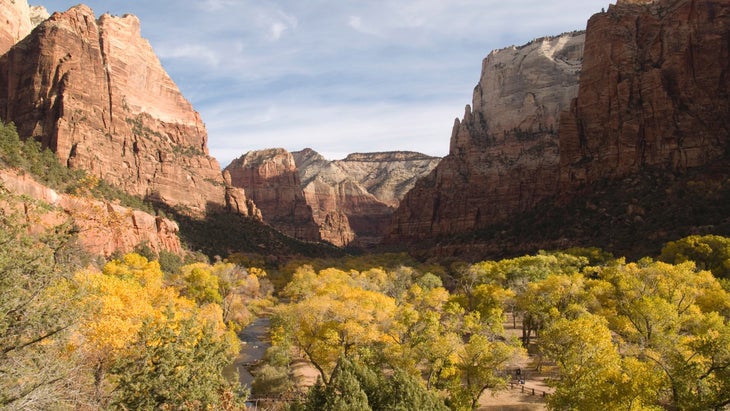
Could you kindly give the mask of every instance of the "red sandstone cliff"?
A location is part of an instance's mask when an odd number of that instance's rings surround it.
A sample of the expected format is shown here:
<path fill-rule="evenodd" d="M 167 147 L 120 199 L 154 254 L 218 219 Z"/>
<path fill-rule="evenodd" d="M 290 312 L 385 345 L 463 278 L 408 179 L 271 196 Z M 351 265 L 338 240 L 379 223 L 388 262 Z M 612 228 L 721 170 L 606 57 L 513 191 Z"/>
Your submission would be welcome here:
<path fill-rule="evenodd" d="M 321 240 L 318 228 L 312 216 L 312 210 L 307 203 L 302 190 L 294 159 L 292 154 L 283 149 L 269 149 L 258 151 L 252 151 L 234 160 L 224 170 L 229 175 L 233 186 L 243 188 L 260 210 L 264 221 L 284 233 L 296 238 L 309 241 L 317 241 Z"/>
<path fill-rule="evenodd" d="M 653 1 L 620 1 L 605 12 L 594 15 L 588 22 L 584 60 L 579 93 L 570 111 L 562 115 L 560 127 L 561 174 L 563 185 L 582 184 L 604 178 L 619 178 L 639 171 L 647 167 L 656 167 L 672 171 L 681 171 L 707 163 L 726 154 L 730 134 L 730 3 L 723 0 L 659 0 Z"/>
<path fill-rule="evenodd" d="M 0 58 L 0 119 L 15 122 L 21 138 L 35 137 L 56 152 L 59 159 L 70 167 L 83 168 L 130 193 L 184 209 L 195 215 L 201 215 L 208 211 L 228 208 L 241 214 L 256 216 L 257 210 L 241 190 L 227 187 L 217 161 L 208 155 L 206 130 L 200 118 L 164 70 L 148 42 L 140 36 L 139 20 L 133 16 L 116 17 L 105 14 L 97 20 L 89 7 L 79 5 L 64 13 L 55 13 Z"/>
<path fill-rule="evenodd" d="M 16 173 L 11 170 L 0 170 L 0 185 L 17 195 L 21 195 L 48 204 L 51 208 L 35 210 L 41 213 L 42 222 L 52 227 L 70 220 L 79 231 L 79 240 L 83 248 L 90 253 L 107 257 L 116 252 L 128 253 L 134 250 L 137 245 L 144 243 L 156 252 L 163 250 L 182 255 L 182 249 L 178 235 L 178 225 L 173 221 L 114 204 L 76 196 L 58 193 L 38 183 L 28 176 Z"/>
<path fill-rule="evenodd" d="M 571 33 L 556 37 L 542 38 L 520 47 L 511 47 L 491 52 L 483 62 L 481 78 L 474 91 L 472 106 L 467 106 L 463 121 L 456 120 L 451 139 L 450 152 L 428 176 L 418 181 L 415 186 L 405 197 L 394 215 L 390 235 L 392 239 L 405 238 L 428 238 L 459 233 L 477 229 L 515 213 L 529 209 L 558 190 L 559 172 L 558 122 L 561 111 L 566 110 L 578 91 L 578 76 L 583 51 L 584 33 Z"/>

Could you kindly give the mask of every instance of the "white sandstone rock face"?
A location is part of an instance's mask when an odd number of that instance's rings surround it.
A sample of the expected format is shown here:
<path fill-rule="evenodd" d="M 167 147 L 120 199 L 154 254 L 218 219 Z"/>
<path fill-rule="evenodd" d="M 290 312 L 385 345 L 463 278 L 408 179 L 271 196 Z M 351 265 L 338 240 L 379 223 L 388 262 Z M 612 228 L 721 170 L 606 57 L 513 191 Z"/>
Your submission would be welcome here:
<path fill-rule="evenodd" d="M 366 247 L 380 242 L 386 231 L 393 211 L 408 190 L 413 187 L 418 178 L 425 176 L 438 164 L 440 158 L 410 152 L 358 153 L 348 155 L 344 160 L 328 161 L 310 148 L 294 153 L 305 197 L 313 212 L 314 219 L 320 227 L 322 238 L 336 245 L 354 245 Z"/>
<path fill-rule="evenodd" d="M 42 22 L 49 18 L 50 15 L 46 8 L 42 6 L 30 6 L 30 16 L 31 26 L 34 27 L 38 26 Z"/>
<path fill-rule="evenodd" d="M 427 238 L 476 230 L 520 211 L 528 210 L 555 193 L 559 179 L 560 154 L 558 128 L 561 113 L 569 108 L 572 100 L 577 96 L 585 39 L 584 32 L 573 32 L 554 37 L 545 37 L 518 47 L 514 46 L 491 52 L 483 61 L 480 79 L 474 90 L 472 105 L 467 105 L 463 120 L 456 119 L 451 138 L 450 152 L 427 178 L 421 179 L 404 198 L 394 216 L 388 237 L 392 242 L 407 238 Z"/>
<path fill-rule="evenodd" d="M 568 108 L 572 99 L 576 97 L 578 92 L 578 79 L 581 67 L 585 37 L 584 32 L 573 32 L 554 37 L 545 37 L 519 47 L 515 46 L 493 51 L 483 61 L 480 80 L 473 93 L 472 115 L 483 117 L 485 124 L 485 134 L 495 141 L 503 141 L 505 137 L 516 131 L 524 133 L 532 133 L 557 129 L 560 112 Z"/>

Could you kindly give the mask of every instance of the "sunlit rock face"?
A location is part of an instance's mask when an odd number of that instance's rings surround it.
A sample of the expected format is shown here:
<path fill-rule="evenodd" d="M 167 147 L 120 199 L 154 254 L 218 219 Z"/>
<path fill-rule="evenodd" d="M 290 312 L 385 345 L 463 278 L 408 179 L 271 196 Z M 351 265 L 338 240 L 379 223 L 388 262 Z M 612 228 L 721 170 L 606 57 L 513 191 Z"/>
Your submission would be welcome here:
<path fill-rule="evenodd" d="M 291 153 L 283 149 L 277 148 L 249 152 L 231 162 L 225 169 L 225 173 L 229 174 L 233 186 L 243 188 L 260 210 L 264 221 L 280 231 L 295 238 L 310 241 L 317 241 L 321 239 L 318 228 L 312 216 L 312 210 L 307 203 L 302 190 L 294 159 Z"/>
<path fill-rule="evenodd" d="M 484 61 L 481 78 L 463 119 L 455 123 L 450 152 L 431 175 L 419 181 L 397 209 L 390 233 L 390 240 L 430 238 L 475 230 L 535 208 L 541 201 L 553 198 L 560 202 L 567 201 L 594 182 L 619 179 L 649 170 L 677 173 L 727 157 L 730 126 L 730 2 L 718 0 L 623 0 L 590 18 L 585 35 L 578 33 L 537 40 L 524 46 L 494 51 Z"/>
<path fill-rule="evenodd" d="M 429 176 L 419 181 L 405 197 L 394 216 L 390 234 L 391 239 L 406 238 L 427 238 L 474 230 L 519 211 L 530 209 L 540 201 L 554 194 L 558 187 L 560 156 L 558 130 L 560 113 L 568 108 L 572 99 L 576 97 L 585 35 L 581 31 L 536 40 L 520 47 L 511 47 L 491 52 L 483 62 L 480 80 L 474 91 L 472 106 L 467 106 L 462 120 L 456 120 L 451 137 L 450 152 Z"/>
<path fill-rule="evenodd" d="M 338 246 L 352 246 L 365 247 L 378 243 L 382 238 L 394 209 L 406 191 L 410 189 L 418 178 L 426 174 L 435 167 L 439 159 L 418 153 L 402 152 L 352 154 L 342 160 L 328 160 L 310 148 L 291 153 L 281 148 L 250 151 L 232 162 L 224 171 L 230 175 L 232 185 L 244 188 L 261 210 L 264 221 L 284 232 L 297 238 L 313 241 L 322 240 Z"/>
<path fill-rule="evenodd" d="M 40 230 L 42 226 L 53 227 L 70 221 L 77 230 L 80 244 L 87 252 L 97 255 L 109 256 L 116 252 L 126 253 L 132 251 L 140 244 L 144 244 L 156 252 L 165 251 L 182 255 L 182 247 L 178 235 L 179 229 L 177 223 L 170 220 L 108 202 L 66 194 L 61 194 L 36 182 L 26 174 L 19 174 L 9 170 L 0 170 L 0 184 L 12 193 L 39 201 L 51 207 L 39 207 L 35 211 L 40 214 L 41 221 L 33 221 L 33 227 Z"/>
<path fill-rule="evenodd" d="M 0 55 L 5 53 L 20 40 L 26 37 L 30 32 L 32 28 L 30 8 L 26 0 L 0 0 Z"/>
<path fill-rule="evenodd" d="M 387 229 L 393 211 L 407 191 L 411 189 L 418 178 L 425 176 L 437 165 L 440 159 L 419 153 L 408 152 L 358 153 L 348 155 L 345 159 L 329 161 L 311 149 L 307 149 L 293 153 L 296 163 L 305 197 L 313 212 L 313 216 L 319 227 L 323 239 L 339 246 L 350 245 L 367 247 L 380 242 Z"/>
<path fill-rule="evenodd" d="M 97 20 L 89 7 L 79 5 L 65 12 L 53 14 L 0 58 L 0 116 L 4 121 L 14 121 L 22 138 L 36 138 L 56 152 L 59 159 L 69 167 L 82 168 L 131 193 L 170 205 L 195 215 L 231 208 L 230 200 L 235 196 L 237 205 L 234 211 L 247 215 L 255 212 L 253 205 L 242 198 L 246 194 L 226 187 L 218 162 L 208 154 L 206 129 L 200 117 L 167 74 L 148 42 L 140 36 L 140 21 L 133 15 L 118 17 L 105 14 Z"/>

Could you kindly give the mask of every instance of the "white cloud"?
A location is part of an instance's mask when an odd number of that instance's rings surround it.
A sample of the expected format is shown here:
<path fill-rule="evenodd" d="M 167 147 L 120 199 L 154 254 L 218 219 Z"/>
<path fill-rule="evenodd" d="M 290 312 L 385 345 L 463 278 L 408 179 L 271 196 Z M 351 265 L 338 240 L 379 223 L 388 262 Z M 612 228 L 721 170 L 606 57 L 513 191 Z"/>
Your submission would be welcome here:
<path fill-rule="evenodd" d="M 207 11 L 216 11 L 232 7 L 236 4 L 236 0 L 205 0 L 200 4 L 200 8 Z"/>
<path fill-rule="evenodd" d="M 353 29 L 358 32 L 369 35 L 379 35 L 373 28 L 366 26 L 363 22 L 362 17 L 358 16 L 350 16 L 348 19 L 348 25 Z"/>
<path fill-rule="evenodd" d="M 193 60 L 197 62 L 203 61 L 208 66 L 213 67 L 217 67 L 220 65 L 221 57 L 212 50 L 209 46 L 197 44 L 172 44 L 170 45 L 164 45 L 156 47 L 155 50 L 160 59 L 183 60 Z"/>
<path fill-rule="evenodd" d="M 276 22 L 271 25 L 270 30 L 270 35 L 273 40 L 279 40 L 284 32 L 287 30 L 287 26 L 283 23 L 279 22 Z"/>

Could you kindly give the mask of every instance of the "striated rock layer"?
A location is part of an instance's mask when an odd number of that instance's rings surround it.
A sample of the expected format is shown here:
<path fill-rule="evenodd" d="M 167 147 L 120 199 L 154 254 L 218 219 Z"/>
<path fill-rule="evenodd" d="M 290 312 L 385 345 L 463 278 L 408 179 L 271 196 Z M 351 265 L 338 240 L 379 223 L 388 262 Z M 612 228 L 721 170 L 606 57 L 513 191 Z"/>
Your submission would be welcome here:
<path fill-rule="evenodd" d="M 106 14 L 97 20 L 89 7 L 79 5 L 63 13 L 55 13 L 0 58 L 0 116 L 4 121 L 14 121 L 21 137 L 38 139 L 53 150 L 61 161 L 70 167 L 82 168 L 131 193 L 173 206 L 195 215 L 227 208 L 245 215 L 256 216 L 257 211 L 241 190 L 227 187 L 217 161 L 208 155 L 207 133 L 201 119 L 164 70 L 148 42 L 141 37 L 139 20 L 134 16 L 116 17 Z"/>
<path fill-rule="evenodd" d="M 42 223 L 52 227 L 70 220 L 79 231 L 79 240 L 83 248 L 90 253 L 107 257 L 116 252 L 128 253 L 134 250 L 137 245 L 144 243 L 156 252 L 163 250 L 182 255 L 182 249 L 178 234 L 178 225 L 173 221 L 107 202 L 58 193 L 38 183 L 28 176 L 16 173 L 11 170 L 0 170 L 0 185 L 13 193 L 46 203 L 52 208 L 35 210 L 41 212 Z"/>
<path fill-rule="evenodd" d="M 311 149 L 307 149 L 293 153 L 296 163 L 305 197 L 313 212 L 313 216 L 319 227 L 323 239 L 339 246 L 349 245 L 368 246 L 380 242 L 386 231 L 393 211 L 407 191 L 413 186 L 418 178 L 427 175 L 441 159 L 411 152 L 363 153 L 350 154 L 343 160 L 329 161 Z"/>
<path fill-rule="evenodd" d="M 224 172 L 229 175 L 233 186 L 243 188 L 260 210 L 264 221 L 284 233 L 298 239 L 310 241 L 317 241 L 321 240 L 318 227 L 313 219 L 312 210 L 307 203 L 302 190 L 294 159 L 291 153 L 283 149 L 277 148 L 258 151 L 251 151 L 236 159 L 225 168 Z"/>
<path fill-rule="evenodd" d="M 394 215 L 390 238 L 429 238 L 474 230 L 515 213 L 529 209 L 555 193 L 558 188 L 560 159 L 558 125 L 560 113 L 568 108 L 578 92 L 578 80 L 585 36 L 581 31 L 536 40 L 523 46 L 506 48 L 492 52 L 483 61 L 481 78 L 474 91 L 472 106 L 467 106 L 463 120 L 456 120 L 452 134 L 449 155 L 425 178 L 421 179 L 405 197 Z"/>
<path fill-rule="evenodd" d="M 670 171 L 681 171 L 702 165 L 727 154 L 730 133 L 730 3 L 721 0 L 620 1 L 605 12 L 594 15 L 587 24 L 586 49 L 578 96 L 570 110 L 562 116 L 560 125 L 561 177 L 563 185 L 585 184 L 604 178 L 620 178 L 648 167 L 656 167 Z"/>

